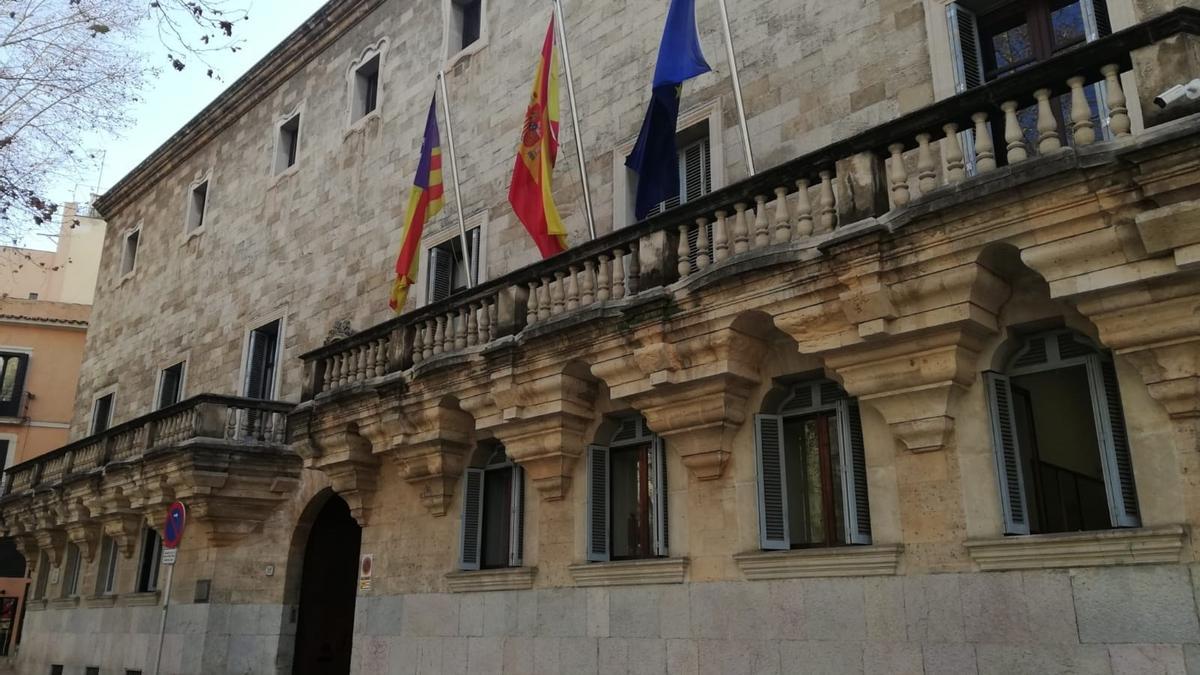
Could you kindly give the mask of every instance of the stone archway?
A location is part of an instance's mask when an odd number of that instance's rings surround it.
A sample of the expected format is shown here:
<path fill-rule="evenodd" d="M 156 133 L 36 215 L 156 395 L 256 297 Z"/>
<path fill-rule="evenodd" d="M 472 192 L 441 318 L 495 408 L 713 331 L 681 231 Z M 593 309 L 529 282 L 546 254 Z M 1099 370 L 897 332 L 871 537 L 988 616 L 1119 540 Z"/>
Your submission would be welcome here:
<path fill-rule="evenodd" d="M 292 668 L 293 675 L 337 675 L 350 673 L 354 628 L 354 621 L 361 529 L 352 516 L 347 502 L 330 491 L 318 495 L 309 508 L 318 508 L 308 527 L 307 540 L 303 547 L 299 591 L 299 608 Z"/>

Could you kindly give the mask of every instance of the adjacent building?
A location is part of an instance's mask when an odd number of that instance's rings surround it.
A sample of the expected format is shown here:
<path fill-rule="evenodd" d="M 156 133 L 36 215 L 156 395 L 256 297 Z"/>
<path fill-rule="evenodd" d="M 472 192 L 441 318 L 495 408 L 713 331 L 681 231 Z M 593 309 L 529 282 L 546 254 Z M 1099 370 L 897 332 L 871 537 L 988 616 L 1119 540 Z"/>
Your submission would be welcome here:
<path fill-rule="evenodd" d="M 542 261 L 507 205 L 507 189 L 537 53 L 552 8 L 539 2 L 333 0 L 95 204 L 109 222 L 69 442 L 48 455 L 8 467 L 0 517 L 35 571 L 19 665 L 23 672 L 301 673 L 572 672 L 1174 672 L 1196 667 L 1200 632 L 1193 579 L 1200 494 L 1193 477 L 1200 440 L 1200 114 L 1194 101 L 1155 107 L 1154 95 L 1200 73 L 1200 7 L 1170 0 L 738 2 L 730 16 L 758 173 L 748 171 L 715 5 L 697 9 L 702 43 L 717 69 L 685 85 L 678 133 L 681 197 L 640 222 L 631 215 L 636 176 L 623 165 L 640 126 L 667 2 L 563 2 L 598 234 L 589 240 L 574 145 L 565 133 L 555 187 L 572 248 Z M 420 280 L 399 317 L 386 308 L 396 247 L 437 68 L 446 69 L 467 237 L 452 206 L 424 233 Z M 187 505 L 190 521 L 172 565 L 161 564 L 165 510 L 176 499 Z"/>

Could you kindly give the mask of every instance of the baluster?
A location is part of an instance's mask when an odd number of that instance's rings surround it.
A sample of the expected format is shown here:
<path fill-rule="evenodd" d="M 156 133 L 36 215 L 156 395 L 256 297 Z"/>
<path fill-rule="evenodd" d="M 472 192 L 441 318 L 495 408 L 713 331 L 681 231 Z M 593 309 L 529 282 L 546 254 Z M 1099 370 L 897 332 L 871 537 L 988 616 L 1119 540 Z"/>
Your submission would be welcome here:
<path fill-rule="evenodd" d="M 832 183 L 833 173 L 829 170 L 824 170 L 819 173 L 821 179 L 820 194 L 820 209 L 819 220 L 821 228 L 821 233 L 827 233 L 833 231 L 837 224 L 836 207 L 836 200 Z"/>
<path fill-rule="evenodd" d="M 917 164 L 918 176 L 918 185 L 922 194 L 926 194 L 937 188 L 937 181 L 936 165 L 933 158 L 931 143 L 932 136 L 927 133 L 917 134 L 918 150 L 918 160 Z"/>
<path fill-rule="evenodd" d="M 1130 135 L 1131 124 L 1128 114 L 1126 98 L 1122 88 L 1119 76 L 1121 68 L 1115 64 L 1109 64 L 1101 68 L 1101 72 L 1105 77 L 1107 93 L 1107 102 L 1109 113 L 1109 128 L 1115 137 L 1124 137 Z"/>
<path fill-rule="evenodd" d="M 630 243 L 629 258 L 629 262 L 627 270 L 626 294 L 627 298 L 635 295 L 639 292 L 640 278 L 640 241 L 636 240 Z"/>
<path fill-rule="evenodd" d="M 437 348 L 438 341 L 436 335 L 437 326 L 436 325 L 436 320 L 432 319 L 426 321 L 425 326 L 426 334 L 424 344 L 423 357 L 426 362 L 438 351 Z"/>
<path fill-rule="evenodd" d="M 945 134 L 943 141 L 943 151 L 945 155 L 948 182 L 952 184 L 962 182 L 966 176 L 965 172 L 964 155 L 958 135 L 958 125 L 953 123 L 943 125 L 943 130 Z"/>
<path fill-rule="evenodd" d="M 334 374 L 334 366 L 335 356 L 325 358 L 323 363 L 324 365 L 322 376 L 322 384 L 321 391 L 327 391 L 330 389 Z"/>
<path fill-rule="evenodd" d="M 1023 133 L 1017 115 L 1018 106 L 1017 101 L 1004 101 L 1001 107 L 1005 116 L 1005 130 L 1004 134 L 1007 150 L 1007 158 L 1010 165 L 1026 160 L 1028 156 Z"/>
<path fill-rule="evenodd" d="M 454 312 L 446 312 L 446 328 L 445 341 L 443 347 L 443 353 L 450 353 L 455 349 L 457 330 L 456 316 Z"/>
<path fill-rule="evenodd" d="M 412 353 L 412 358 L 414 365 L 419 364 L 424 360 L 423 349 L 425 330 L 424 324 L 420 324 L 415 327 L 414 331 Z"/>
<path fill-rule="evenodd" d="M 467 333 L 468 311 L 467 306 L 461 306 L 458 311 L 458 315 L 455 322 L 455 336 L 454 345 L 457 350 L 465 349 L 467 345 Z"/>
<path fill-rule="evenodd" d="M 356 350 L 357 361 L 355 375 L 355 381 L 361 381 L 366 379 L 368 373 L 369 353 L 369 343 L 359 346 Z"/>
<path fill-rule="evenodd" d="M 799 179 L 796 184 L 798 189 L 797 194 L 796 206 L 797 220 L 795 236 L 799 240 L 813 235 L 813 220 L 811 204 L 808 191 L 810 186 L 809 179 Z"/>
<path fill-rule="evenodd" d="M 677 248 L 677 255 L 678 259 L 677 268 L 680 279 L 684 279 L 688 277 L 691 271 L 690 257 L 689 232 L 689 226 L 685 224 L 679 226 L 679 240 Z"/>
<path fill-rule="evenodd" d="M 756 248 L 762 248 L 768 246 L 771 240 L 770 227 L 768 220 L 766 204 L 767 198 L 763 195 L 756 195 L 755 199 L 756 203 L 755 231 L 754 244 Z"/>
<path fill-rule="evenodd" d="M 584 263 L 583 277 L 581 285 L 581 306 L 587 307 L 595 302 L 595 291 L 596 287 L 595 270 L 595 262 L 587 259 Z"/>
<path fill-rule="evenodd" d="M 478 329 L 478 344 L 483 345 L 487 344 L 490 340 L 489 328 L 490 324 L 490 304 L 488 300 L 483 300 L 480 309 L 481 314 L 479 318 Z"/>
<path fill-rule="evenodd" d="M 625 252 L 619 248 L 614 250 L 612 262 L 612 284 L 611 291 L 613 300 L 619 300 L 624 298 L 626 289 L 625 282 L 624 260 Z"/>
<path fill-rule="evenodd" d="M 535 281 L 528 282 L 529 289 L 527 303 L 526 325 L 532 325 L 536 324 L 538 316 L 537 287 L 539 282 Z"/>
<path fill-rule="evenodd" d="M 497 311 L 497 302 L 494 300 L 487 305 L 487 328 L 488 332 L 487 337 L 488 342 L 495 340 L 496 336 L 498 320 Z"/>
<path fill-rule="evenodd" d="M 334 382 L 336 387 L 341 387 L 345 385 L 345 363 L 346 357 L 345 353 L 340 353 L 335 356 L 336 362 L 335 367 Z"/>
<path fill-rule="evenodd" d="M 579 308 L 579 286 L 578 282 L 579 268 L 576 264 L 569 267 L 567 279 L 566 308 L 569 311 Z"/>
<path fill-rule="evenodd" d="M 888 149 L 891 155 L 891 162 L 889 173 L 893 204 L 897 207 L 903 207 L 910 203 L 910 193 L 908 183 L 908 176 L 902 155 L 904 148 L 903 143 L 895 143 L 890 145 Z"/>
<path fill-rule="evenodd" d="M 609 256 L 605 254 L 599 255 L 599 262 L 597 278 L 597 285 L 596 298 L 598 302 L 606 302 L 610 297 L 610 280 L 608 264 L 609 260 Z"/>
<path fill-rule="evenodd" d="M 698 270 L 702 271 L 708 268 L 711 263 L 709 236 L 709 226 L 708 219 L 704 217 L 699 217 L 696 222 L 698 228 L 697 243 L 697 252 L 696 265 Z"/>
<path fill-rule="evenodd" d="M 790 241 L 792 235 L 791 230 L 792 225 L 788 206 L 787 189 L 783 187 L 778 187 L 773 190 L 776 197 L 775 201 L 774 232 L 774 242 L 779 243 L 784 243 Z"/>
<path fill-rule="evenodd" d="M 729 253 L 727 223 L 727 212 L 719 209 L 716 213 L 716 221 L 714 229 L 714 263 L 719 263 L 725 260 L 729 257 Z"/>
<path fill-rule="evenodd" d="M 980 173 L 996 169 L 994 146 L 990 125 L 988 123 L 988 115 L 984 112 L 979 112 L 972 115 L 972 120 L 974 124 L 974 142 L 976 158 L 976 169 Z"/>
<path fill-rule="evenodd" d="M 436 324 L 434 336 L 434 342 L 433 351 L 434 355 L 439 355 L 444 351 L 445 333 L 444 317 L 439 316 L 434 319 Z"/>
<path fill-rule="evenodd" d="M 375 357 L 375 377 L 379 377 L 385 374 L 387 369 L 387 349 L 390 343 L 388 339 L 380 338 L 377 342 Z"/>
<path fill-rule="evenodd" d="M 468 310 L 466 332 L 466 338 L 467 346 L 472 347 L 479 345 L 478 315 L 479 307 L 477 303 L 470 303 Z"/>
<path fill-rule="evenodd" d="M 539 321 L 544 321 L 548 319 L 552 316 L 552 291 L 551 286 L 552 282 L 550 277 L 543 277 L 538 290 L 539 295 L 538 300 L 538 317 Z"/>
<path fill-rule="evenodd" d="M 1091 108 L 1084 91 L 1084 86 L 1087 79 L 1079 75 L 1068 79 L 1067 83 L 1071 92 L 1071 123 L 1073 140 L 1076 146 L 1083 146 L 1092 144 L 1095 140 L 1095 134 Z"/>
<path fill-rule="evenodd" d="M 745 252 L 749 249 L 749 232 L 746 214 L 747 205 L 743 202 L 738 202 L 734 207 L 736 212 L 733 229 L 733 251 L 735 255 Z"/>
<path fill-rule="evenodd" d="M 550 284 L 550 290 L 552 306 L 552 315 L 560 315 L 564 310 L 564 300 L 563 283 L 565 275 L 563 272 L 554 272 L 554 279 Z"/>
<path fill-rule="evenodd" d="M 1039 153 L 1044 154 L 1052 152 L 1061 148 L 1061 141 L 1058 134 L 1058 124 L 1050 102 L 1051 91 L 1045 87 L 1034 92 L 1034 96 L 1037 101 L 1037 113 L 1038 149 Z"/>

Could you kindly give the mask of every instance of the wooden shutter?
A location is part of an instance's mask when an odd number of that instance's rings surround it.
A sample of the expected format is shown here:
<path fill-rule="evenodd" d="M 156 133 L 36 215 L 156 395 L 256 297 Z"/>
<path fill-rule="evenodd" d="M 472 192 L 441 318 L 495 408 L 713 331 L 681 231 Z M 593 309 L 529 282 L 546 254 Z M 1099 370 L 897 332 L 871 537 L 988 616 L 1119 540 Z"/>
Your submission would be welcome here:
<path fill-rule="evenodd" d="M 841 471 L 843 487 L 845 530 L 848 544 L 872 544 L 867 474 L 865 462 L 865 448 L 859 406 L 856 400 L 843 398 L 836 402 L 841 446 Z"/>
<path fill-rule="evenodd" d="M 605 562 L 611 558 L 609 537 L 611 516 L 609 507 L 610 477 L 609 448 L 598 445 L 592 445 L 588 447 L 587 464 L 587 559 L 593 562 Z"/>
<path fill-rule="evenodd" d="M 513 464 L 511 471 L 511 479 L 512 489 L 510 519 L 510 529 L 511 537 L 509 549 L 509 566 L 514 567 L 519 567 L 523 565 L 524 524 L 525 520 L 524 505 L 525 507 L 524 470 L 519 465 Z"/>
<path fill-rule="evenodd" d="M 470 271 L 471 286 L 478 284 L 480 279 L 479 272 L 479 256 L 481 231 L 478 226 L 468 232 L 468 247 L 467 258 Z"/>
<path fill-rule="evenodd" d="M 465 472 L 463 484 L 461 537 L 459 566 L 463 570 L 480 570 L 484 487 L 484 473 L 483 469 L 468 468 Z"/>
<path fill-rule="evenodd" d="M 1111 360 L 1092 354 L 1087 357 L 1086 366 L 1092 393 L 1093 408 L 1112 523 L 1114 527 L 1140 527 L 1140 515 L 1135 486 L 1128 436 L 1123 413 L 1115 367 Z"/>
<path fill-rule="evenodd" d="M 1009 378 L 999 373 L 989 371 L 984 373 L 992 429 L 998 481 L 1006 534 L 1030 534 L 1030 529 L 1023 480 L 1012 393 Z"/>
<path fill-rule="evenodd" d="M 258 399 L 263 397 L 264 385 L 264 372 L 266 360 L 267 336 L 260 331 L 255 330 L 251 332 L 250 338 L 245 389 L 245 397 Z"/>
<path fill-rule="evenodd" d="M 789 532 L 786 471 L 783 442 L 783 417 L 778 415 L 757 414 L 755 418 L 755 446 L 758 469 L 758 492 L 761 547 L 765 550 L 786 550 L 791 548 Z"/>
<path fill-rule="evenodd" d="M 441 248 L 435 247 L 430 249 L 428 280 L 427 303 L 436 303 L 448 297 L 451 293 L 453 278 L 453 269 L 454 261 L 451 253 Z"/>
<path fill-rule="evenodd" d="M 669 555 L 669 514 L 668 510 L 669 494 L 667 475 L 665 444 L 663 439 L 656 436 L 651 447 L 654 476 L 654 518 L 655 522 L 654 541 L 654 549 L 655 555 L 664 557 Z"/>
<path fill-rule="evenodd" d="M 687 203 L 711 193 L 711 154 L 708 136 L 682 149 L 679 160 L 681 182 L 680 203 Z"/>
<path fill-rule="evenodd" d="M 952 64 L 954 69 L 956 93 L 961 93 L 969 89 L 981 86 L 985 79 L 977 18 L 975 14 L 958 3 L 951 3 L 946 6 L 951 50 Z"/>

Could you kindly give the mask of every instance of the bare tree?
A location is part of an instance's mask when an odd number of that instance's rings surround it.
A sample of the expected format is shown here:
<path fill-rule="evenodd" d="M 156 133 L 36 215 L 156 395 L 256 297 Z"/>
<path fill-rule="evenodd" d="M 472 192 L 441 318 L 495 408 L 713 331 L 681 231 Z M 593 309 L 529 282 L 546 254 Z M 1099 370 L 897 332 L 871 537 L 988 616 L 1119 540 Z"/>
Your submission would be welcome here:
<path fill-rule="evenodd" d="M 215 76 L 205 57 L 213 51 L 239 49 L 233 36 L 235 25 L 247 19 L 246 12 L 230 5 L 238 0 L 0 0 L 0 240 L 15 242 L 42 231 L 59 209 L 45 194 L 45 188 L 53 179 L 76 178 L 89 170 L 89 156 L 80 150 L 81 138 L 91 134 L 116 132 L 130 124 L 129 109 L 157 68 L 146 60 L 145 39 L 156 34 L 168 53 L 170 68 L 182 71 L 190 59 L 200 62 Z"/>

